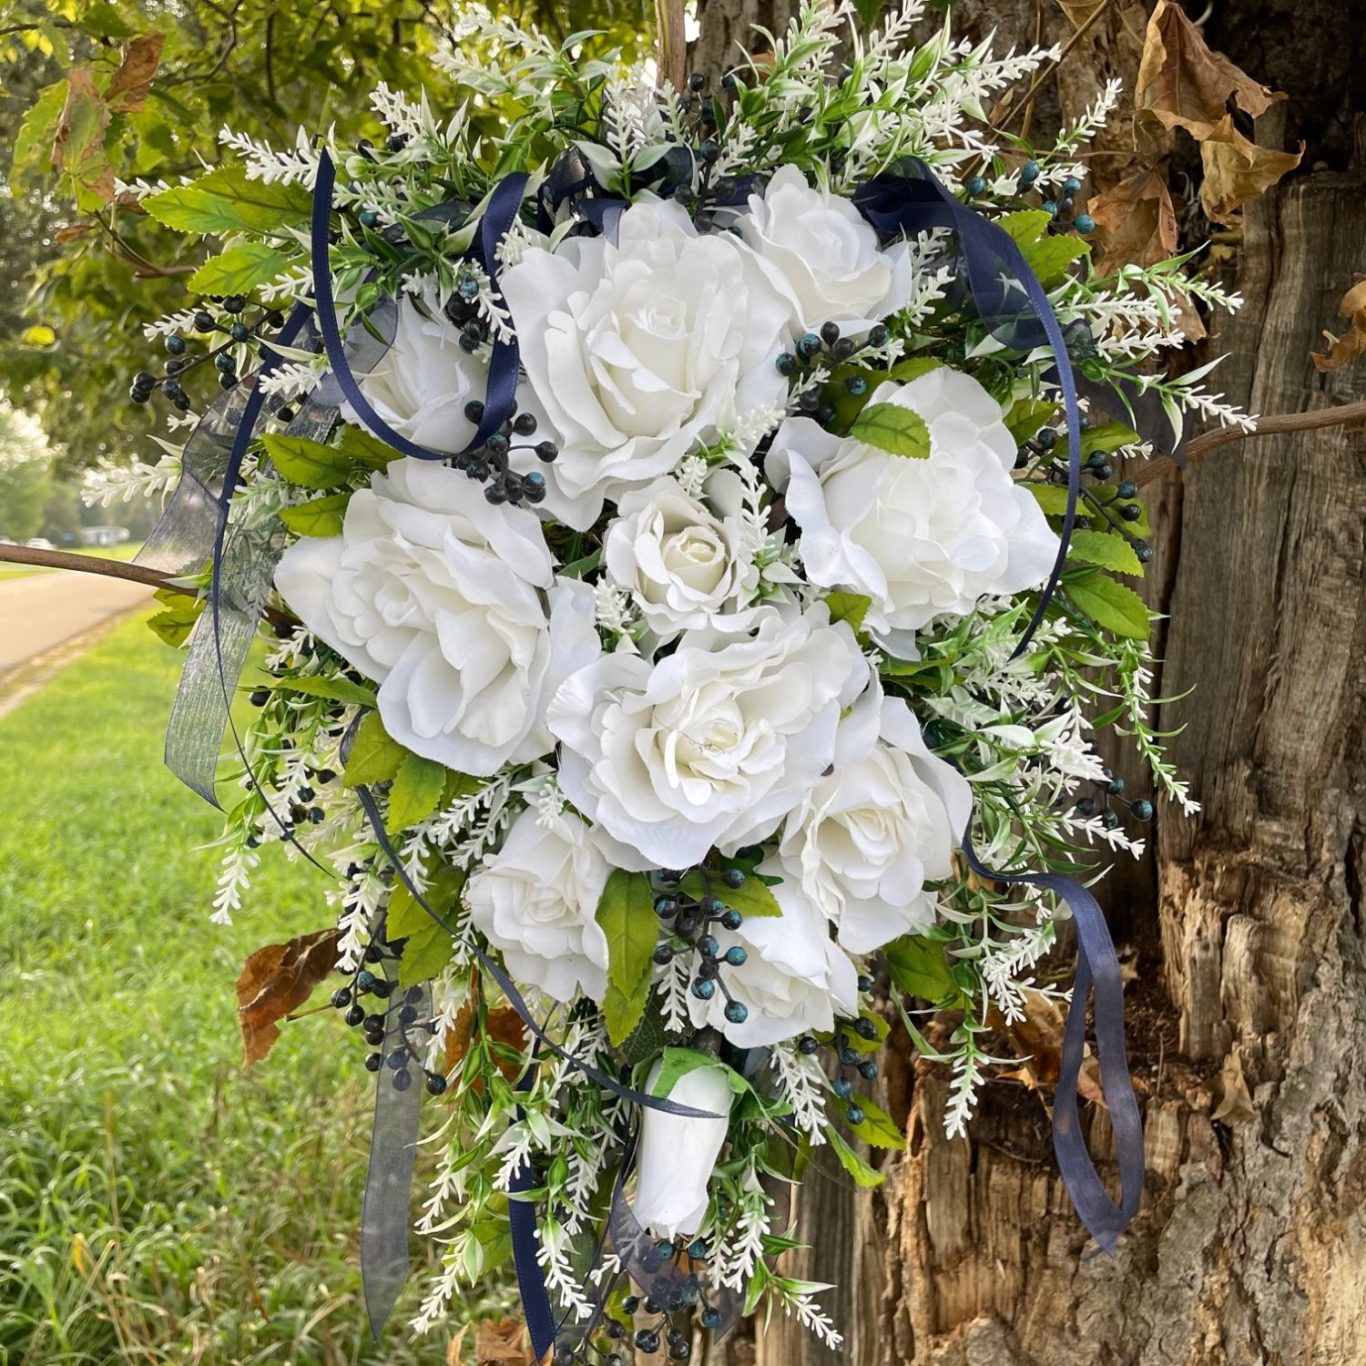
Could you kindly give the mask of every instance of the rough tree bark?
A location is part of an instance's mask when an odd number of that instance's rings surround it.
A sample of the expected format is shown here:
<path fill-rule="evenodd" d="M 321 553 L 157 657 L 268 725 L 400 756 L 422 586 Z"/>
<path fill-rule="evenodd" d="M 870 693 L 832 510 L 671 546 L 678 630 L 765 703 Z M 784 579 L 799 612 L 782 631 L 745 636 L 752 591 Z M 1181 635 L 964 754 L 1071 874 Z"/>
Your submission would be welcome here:
<path fill-rule="evenodd" d="M 989 1086 L 969 1140 L 942 1137 L 946 1083 L 938 1069 L 903 1057 L 888 1059 L 885 1104 L 908 1127 L 909 1149 L 886 1164 L 887 1185 L 868 1194 L 815 1174 L 802 1190 L 800 1274 L 839 1283 L 826 1300 L 847 1334 L 844 1348 L 831 1354 L 779 1319 L 725 1350 L 726 1362 L 795 1366 L 1349 1366 L 1366 1361 L 1366 1091 L 1358 1059 L 1366 1054 L 1366 934 L 1361 903 L 1366 819 L 1366 433 L 1359 426 L 1230 444 L 1148 490 L 1160 537 L 1147 588 L 1151 605 L 1171 615 L 1157 691 L 1190 696 L 1161 710 L 1163 728 L 1186 727 L 1171 747 L 1205 807 L 1194 820 L 1163 808 L 1149 860 L 1106 884 L 1114 929 L 1136 968 L 1128 991 L 1132 1066 L 1145 1105 L 1149 1175 L 1143 1211 L 1114 1260 L 1088 1245 L 1057 1178 L 1040 1099 L 1006 1083 Z M 1211 339 L 1210 352 L 1228 351 L 1218 387 L 1256 413 L 1296 411 L 1366 397 L 1366 361 L 1321 377 L 1308 362 L 1355 272 L 1366 271 L 1366 41 L 1350 7 L 1320 0 L 1225 0 L 1209 22 L 1210 44 L 1288 95 L 1286 136 L 1309 141 L 1303 172 L 1249 210 L 1235 261 L 1246 310 Z M 1133 78 L 1146 14 L 1140 0 L 1112 0 L 1111 10 L 1030 113 L 1040 123 L 1082 106 L 1108 71 Z M 961 0 L 955 22 L 1020 43 L 1065 39 L 1071 30 L 1054 0 Z M 786 0 L 702 0 L 694 65 L 714 70 L 727 63 L 756 11 L 768 26 L 786 21 Z M 1091 1113 L 1092 1147 L 1108 1151 L 1104 1112 Z M 1102 150 L 1122 154 L 1123 132 Z"/>

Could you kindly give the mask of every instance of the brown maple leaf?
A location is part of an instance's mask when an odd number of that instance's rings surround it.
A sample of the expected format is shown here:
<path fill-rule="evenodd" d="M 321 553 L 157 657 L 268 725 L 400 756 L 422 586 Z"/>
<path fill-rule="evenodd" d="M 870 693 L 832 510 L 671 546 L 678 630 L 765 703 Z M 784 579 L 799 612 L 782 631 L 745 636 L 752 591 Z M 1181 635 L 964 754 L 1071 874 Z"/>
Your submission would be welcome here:
<path fill-rule="evenodd" d="M 1146 265 L 1166 259 L 1176 252 L 1178 240 L 1177 221 L 1169 189 L 1164 174 L 1158 169 L 1144 168 L 1092 199 L 1087 208 L 1096 225 L 1095 238 L 1098 250 L 1095 271 L 1100 276 L 1105 276 L 1128 264 Z"/>
<path fill-rule="evenodd" d="M 246 1063 L 250 1065 L 265 1057 L 280 1036 L 278 1022 L 304 1003 L 316 987 L 333 969 L 337 961 L 340 929 L 330 928 L 294 938 L 284 943 L 263 946 L 249 956 L 236 983 L 239 1023 L 243 1037 Z"/>

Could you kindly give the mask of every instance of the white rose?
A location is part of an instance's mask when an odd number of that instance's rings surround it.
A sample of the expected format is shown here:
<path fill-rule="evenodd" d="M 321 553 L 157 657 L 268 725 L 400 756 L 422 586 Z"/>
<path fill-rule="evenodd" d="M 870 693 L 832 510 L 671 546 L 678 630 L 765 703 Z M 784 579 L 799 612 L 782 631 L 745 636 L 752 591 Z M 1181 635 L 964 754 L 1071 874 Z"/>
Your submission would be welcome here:
<path fill-rule="evenodd" d="M 785 877 L 770 888 L 783 913 L 776 917 L 747 916 L 735 932 L 718 927 L 713 931 L 722 954 L 737 946 L 746 952 L 744 963 L 722 967 L 723 980 L 732 997 L 747 1008 L 746 1018 L 737 1024 L 726 1018 L 726 997 L 719 990 L 706 1002 L 688 993 L 689 1012 L 695 1027 L 709 1025 L 721 1031 L 732 1044 L 744 1048 L 766 1046 L 812 1031 L 832 1031 L 836 1016 L 851 1017 L 858 1015 L 858 971 L 850 957 L 830 937 L 828 921 L 795 880 Z M 759 873 L 783 877 L 783 869 L 770 857 L 758 866 Z"/>
<path fill-rule="evenodd" d="M 952 857 L 969 820 L 972 802 L 969 785 L 957 770 L 931 753 L 907 704 L 872 687 L 841 730 L 833 770 L 818 782 L 783 824 L 775 856 L 784 876 L 797 882 L 810 900 L 836 928 L 839 944 L 852 953 L 867 954 L 902 934 L 924 931 L 935 919 L 937 902 L 924 883 L 946 879 L 952 875 Z"/>
<path fill-rule="evenodd" d="M 484 401 L 488 382 L 488 366 L 459 348 L 460 333 L 431 296 L 423 297 L 427 317 L 409 296 L 398 299 L 395 335 L 386 352 L 368 373 L 356 375 L 360 390 L 376 412 L 394 431 L 430 450 L 455 453 L 465 449 L 477 430 L 464 413 L 470 400 Z M 342 404 L 341 415 L 350 422 L 358 421 L 350 405 Z"/>
<path fill-rule="evenodd" d="M 340 537 L 302 538 L 286 550 L 276 571 L 276 587 L 307 627 L 368 677 L 379 682 L 378 709 L 389 735 L 413 751 L 468 774 L 489 775 L 508 762 L 529 762 L 547 753 L 555 743 L 544 725 L 544 708 L 563 678 L 599 654 L 590 587 L 573 581 L 556 582 L 541 525 L 530 511 L 490 504 L 465 476 L 434 461 L 397 460 L 351 497 Z"/>
<path fill-rule="evenodd" d="M 908 243 L 900 242 L 883 251 L 876 232 L 849 199 L 809 185 L 801 171 L 789 164 L 780 168 L 770 179 L 763 195 L 749 197 L 749 214 L 739 219 L 740 230 L 792 307 L 792 323 L 796 332 L 819 328 L 826 321 L 838 322 L 846 335 L 861 336 L 877 322 L 906 306 L 912 290 L 912 272 Z"/>
<path fill-rule="evenodd" d="M 787 307 L 763 275 L 752 252 L 731 234 L 699 235 L 684 209 L 672 202 L 638 202 L 621 214 L 616 243 L 602 237 L 570 237 L 553 252 L 533 248 L 501 276 L 501 286 L 512 316 L 535 405 L 560 449 L 555 463 L 542 468 L 547 480 L 546 510 L 577 531 L 591 527 L 605 500 L 670 472 L 690 449 L 739 415 L 785 400 L 786 382 L 774 366 L 784 342 Z M 519 451 L 512 462 L 519 471 L 539 466 L 534 455 Z"/>
<path fill-rule="evenodd" d="M 486 858 L 467 886 L 465 896 L 472 921 L 493 947 L 501 951 L 510 974 L 520 983 L 530 983 L 558 1002 L 571 1002 L 578 988 L 598 1002 L 606 994 L 607 940 L 595 917 L 611 869 L 588 824 L 569 811 L 543 823 L 535 810 L 526 809 L 513 821 L 500 851 Z"/>
<path fill-rule="evenodd" d="M 646 1093 L 719 1116 L 715 1120 L 675 1115 L 648 1107 L 643 1107 L 637 1162 L 637 1185 L 632 1210 L 639 1223 L 657 1239 L 695 1234 L 704 1221 L 709 1203 L 709 1182 L 729 1130 L 729 1114 L 734 1097 L 724 1065 L 704 1063 L 679 1076 L 662 1096 L 656 1091 L 665 1062 L 662 1058 L 650 1071 Z"/>
<path fill-rule="evenodd" d="M 838 438 L 804 417 L 787 420 L 776 434 L 766 468 L 776 486 L 786 491 L 786 507 L 801 529 L 799 550 L 808 580 L 821 586 L 851 590 L 872 599 L 864 624 L 879 643 L 902 658 L 915 658 L 914 632 L 939 614 L 968 615 L 983 595 L 1006 595 L 1042 585 L 1052 567 L 1059 544 L 1035 498 L 1011 478 L 1017 446 L 1003 422 L 1001 407 L 973 377 L 943 366 L 904 385 L 884 383 L 871 395 L 870 403 L 888 403 L 914 410 L 927 424 L 932 450 L 927 459 L 891 455 L 853 438 Z"/>
<path fill-rule="evenodd" d="M 617 519 L 610 524 L 604 539 L 603 562 L 609 577 L 630 594 L 654 635 L 662 642 L 670 641 L 683 630 L 712 625 L 731 632 L 750 628 L 755 611 L 743 609 L 758 586 L 759 573 L 752 559 L 757 546 L 742 512 L 741 483 L 734 471 L 719 470 L 706 481 L 706 504 L 686 494 L 675 479 L 667 477 L 621 496 Z"/>
<path fill-rule="evenodd" d="M 846 623 L 831 625 L 823 605 L 792 621 L 766 609 L 754 637 L 738 640 L 707 630 L 684 633 L 674 653 L 652 665 L 637 655 L 607 655 L 566 679 L 548 709 L 548 727 L 562 741 L 559 782 L 574 804 L 620 845 L 613 860 L 630 871 L 692 866 L 715 845 L 727 854 L 770 833 L 832 761 L 840 713 L 869 685 L 870 669 Z"/>

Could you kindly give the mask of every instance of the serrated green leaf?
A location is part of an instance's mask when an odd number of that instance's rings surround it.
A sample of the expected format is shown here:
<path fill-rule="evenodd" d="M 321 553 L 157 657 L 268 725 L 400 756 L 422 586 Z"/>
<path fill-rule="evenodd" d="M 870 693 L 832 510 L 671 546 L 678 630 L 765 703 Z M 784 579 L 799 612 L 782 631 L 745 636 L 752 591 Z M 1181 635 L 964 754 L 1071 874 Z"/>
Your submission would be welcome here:
<path fill-rule="evenodd" d="M 1081 454 L 1083 459 L 1095 453 L 1109 454 L 1124 447 L 1138 443 L 1141 439 L 1138 433 L 1123 423 L 1115 421 L 1088 426 L 1081 434 Z"/>
<path fill-rule="evenodd" d="M 832 623 L 843 621 L 848 623 L 855 635 L 859 633 L 871 601 L 868 596 L 850 592 L 835 591 L 827 594 L 823 600 L 828 608 Z"/>
<path fill-rule="evenodd" d="M 782 910 L 769 886 L 756 874 L 750 874 L 739 888 L 732 888 L 722 885 L 715 893 L 730 907 L 746 917 L 769 918 L 781 916 Z"/>
<path fill-rule="evenodd" d="M 306 225 L 311 211 L 311 195 L 302 187 L 249 179 L 239 165 L 228 165 L 208 172 L 189 185 L 163 191 L 142 201 L 149 214 L 164 226 L 183 232 L 222 236 L 238 232 L 267 233 Z"/>
<path fill-rule="evenodd" d="M 373 690 L 342 677 L 314 676 L 274 680 L 272 686 L 279 690 L 294 692 L 316 697 L 326 698 L 343 703 L 372 708 L 376 705 L 376 696 Z"/>
<path fill-rule="evenodd" d="M 268 434 L 261 437 L 262 444 L 280 475 L 292 484 L 315 490 L 334 488 L 346 482 L 350 474 L 351 460 L 343 451 L 310 439 L 282 434 Z"/>
<path fill-rule="evenodd" d="M 1068 489 L 1060 485 L 1029 482 L 1023 485 L 1036 500 L 1045 514 L 1052 516 L 1065 516 L 1068 502 Z"/>
<path fill-rule="evenodd" d="M 346 507 L 350 497 L 350 492 L 330 495 L 299 504 L 284 507 L 280 511 L 280 518 L 288 528 L 300 535 L 315 537 L 340 536 L 343 526 Z"/>
<path fill-rule="evenodd" d="M 886 452 L 909 458 L 927 458 L 930 453 L 930 440 L 927 426 L 919 414 L 908 408 L 892 403 L 877 403 L 865 407 L 854 421 L 851 433 L 855 438 Z"/>
<path fill-rule="evenodd" d="M 921 936 L 907 935 L 898 938 L 885 945 L 882 951 L 891 981 L 902 991 L 937 1005 L 957 996 L 957 989 L 950 972 L 944 945 Z"/>
<path fill-rule="evenodd" d="M 650 1090 L 650 1094 L 657 1098 L 666 1098 L 672 1091 L 678 1080 L 689 1073 L 702 1067 L 723 1067 L 726 1075 L 726 1081 L 733 1093 L 742 1094 L 750 1090 L 750 1084 L 731 1069 L 720 1063 L 714 1055 L 686 1047 L 669 1046 L 663 1049 L 661 1069 Z"/>
<path fill-rule="evenodd" d="M 344 423 L 339 426 L 335 435 L 336 449 L 349 459 L 372 469 L 383 469 L 394 460 L 400 458 L 400 453 L 364 429 L 351 423 Z"/>
<path fill-rule="evenodd" d="M 1122 637 L 1146 641 L 1150 630 L 1149 612 L 1141 597 L 1132 590 L 1104 574 L 1088 571 L 1085 575 L 1064 579 L 1064 589 L 1069 600 L 1098 626 Z"/>
<path fill-rule="evenodd" d="M 1079 258 L 1089 254 L 1090 246 L 1082 237 L 1070 234 L 1047 235 L 1047 229 L 1053 218 L 1044 210 L 1025 210 L 1006 215 L 994 221 L 1016 242 L 1026 262 L 1045 288 L 1057 283 L 1066 275 L 1068 267 Z"/>
<path fill-rule="evenodd" d="M 650 995 L 640 1021 L 622 1046 L 626 1064 L 633 1066 L 657 1056 L 668 1044 L 671 1036 L 666 1029 L 659 994 L 655 992 Z"/>
<path fill-rule="evenodd" d="M 414 897 L 400 879 L 392 889 L 386 910 L 385 926 L 388 939 L 406 939 L 398 967 L 399 985 L 404 988 L 422 984 L 439 975 L 453 956 L 454 943 L 450 935 Z M 449 865 L 441 865 L 430 877 L 422 897 L 434 911 L 450 923 L 465 880 L 465 873 Z"/>
<path fill-rule="evenodd" d="M 873 1038 L 865 1038 L 852 1029 L 844 1030 L 843 1040 L 857 1051 L 864 1054 L 874 1054 L 881 1048 L 887 1037 L 890 1029 L 888 1022 L 880 1016 L 865 1010 L 860 1012 L 860 1018 L 870 1020 L 876 1032 Z"/>
<path fill-rule="evenodd" d="M 394 777 L 407 751 L 389 736 L 377 712 L 369 712 L 362 720 L 355 735 L 344 770 L 343 785 L 350 787 L 388 781 Z"/>
<path fill-rule="evenodd" d="M 66 98 L 67 82 L 62 80 L 44 88 L 38 98 L 25 114 L 14 143 L 11 156 L 11 185 L 17 192 L 22 173 L 32 167 L 38 167 L 46 155 L 50 154 Z"/>
<path fill-rule="evenodd" d="M 1069 546 L 1069 556 L 1099 567 L 1134 576 L 1142 576 L 1143 566 L 1128 539 L 1119 532 L 1107 532 L 1081 528 L 1073 530 Z"/>
<path fill-rule="evenodd" d="M 608 942 L 608 985 L 602 1009 L 610 1041 L 616 1046 L 622 1044 L 640 1021 L 648 999 L 653 975 L 652 956 L 658 940 L 658 921 L 653 908 L 653 896 L 648 875 L 615 869 L 610 874 L 596 913 L 596 919 Z"/>
<path fill-rule="evenodd" d="M 446 770 L 442 764 L 412 753 L 406 753 L 400 762 L 390 790 L 387 822 L 391 835 L 419 823 L 439 808 L 445 786 Z"/>
<path fill-rule="evenodd" d="M 860 1123 L 850 1126 L 852 1132 L 869 1145 L 886 1149 L 905 1150 L 907 1140 L 891 1117 L 872 1102 L 860 1096 L 856 1102 L 865 1115 Z"/>
<path fill-rule="evenodd" d="M 843 1138 L 833 1126 L 827 1125 L 825 1132 L 833 1150 L 844 1169 L 851 1175 L 858 1186 L 865 1189 L 874 1188 L 884 1183 L 885 1177 L 867 1164 Z"/>
<path fill-rule="evenodd" d="M 203 611 L 206 600 L 181 596 L 178 601 L 148 618 L 148 627 L 163 641 L 174 648 L 179 648 L 186 641 Z"/>
<path fill-rule="evenodd" d="M 1016 401 L 1004 418 L 1005 424 L 1017 443 L 1021 444 L 1035 437 L 1056 411 L 1058 405 L 1055 401 L 1025 398 Z"/>
<path fill-rule="evenodd" d="M 250 294 L 259 287 L 277 278 L 290 263 L 291 256 L 261 242 L 248 242 L 235 245 L 204 262 L 189 279 L 188 286 L 193 292 L 206 295 Z"/>

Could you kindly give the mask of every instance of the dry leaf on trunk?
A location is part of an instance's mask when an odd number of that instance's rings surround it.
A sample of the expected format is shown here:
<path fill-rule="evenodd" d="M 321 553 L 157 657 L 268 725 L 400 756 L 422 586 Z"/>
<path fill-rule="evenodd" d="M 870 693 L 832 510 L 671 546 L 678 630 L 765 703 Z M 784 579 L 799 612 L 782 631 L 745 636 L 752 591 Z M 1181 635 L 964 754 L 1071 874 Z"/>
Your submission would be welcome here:
<path fill-rule="evenodd" d="M 338 957 L 339 929 L 331 928 L 294 938 L 285 943 L 264 946 L 249 956 L 236 983 L 239 1023 L 243 1036 L 246 1064 L 252 1064 L 265 1057 L 280 1036 L 278 1022 L 302 1005 L 321 981 L 333 970 Z"/>
<path fill-rule="evenodd" d="M 1170 257 L 1177 249 L 1178 236 L 1175 212 L 1164 175 L 1159 170 L 1143 169 L 1090 200 L 1088 211 L 1096 224 L 1095 239 L 1097 247 L 1096 274 L 1104 276 L 1127 264 L 1147 265 Z"/>
<path fill-rule="evenodd" d="M 510 1318 L 499 1320 L 483 1320 L 476 1325 L 475 1360 L 477 1366 L 525 1366 L 532 1356 L 526 1324 L 520 1320 Z"/>
<path fill-rule="evenodd" d="M 1229 1125 L 1254 1119 L 1257 1112 L 1244 1073 L 1240 1050 L 1235 1046 L 1226 1059 L 1215 1085 L 1218 1104 L 1211 1114 L 1212 1119 Z"/>
<path fill-rule="evenodd" d="M 1337 312 L 1351 321 L 1348 333 L 1340 337 L 1325 329 L 1324 335 L 1331 345 L 1327 354 L 1311 353 L 1311 359 L 1321 374 L 1337 369 L 1366 352 L 1366 277 L 1361 277 L 1343 297 Z"/>
<path fill-rule="evenodd" d="M 1201 202 L 1207 216 L 1215 222 L 1230 223 L 1242 205 L 1259 197 L 1299 164 L 1303 154 L 1303 143 L 1298 153 L 1283 152 L 1261 147 L 1245 138 L 1234 126 L 1232 116 L 1227 114 L 1200 144 L 1204 174 L 1201 189 Z"/>
<path fill-rule="evenodd" d="M 1021 1068 L 1001 1074 L 1023 1082 L 1032 1089 L 1056 1090 L 1060 1075 L 1062 1043 L 1066 1018 L 1066 1009 L 1063 1004 L 1039 992 L 1026 989 L 1023 993 L 1025 1018 L 1002 1028 L 1023 1061 Z M 1078 1092 L 1083 1099 L 1104 1106 L 1104 1098 L 1099 1082 L 1099 1067 L 1094 1057 L 1089 1056 L 1084 1060 L 1078 1079 Z"/>
<path fill-rule="evenodd" d="M 1135 104 L 1140 114 L 1153 117 L 1166 129 L 1183 127 L 1199 140 L 1208 137 L 1225 116 L 1228 97 L 1233 96 L 1241 110 L 1255 117 L 1265 112 L 1272 102 L 1286 98 L 1283 93 L 1271 91 L 1247 75 L 1223 55 L 1210 50 L 1201 32 L 1177 5 L 1160 0 L 1148 23 L 1142 59 L 1135 88 Z"/>
<path fill-rule="evenodd" d="M 165 36 L 156 30 L 133 39 L 123 48 L 121 63 L 105 93 L 105 100 L 113 113 L 130 113 L 142 110 L 159 63 Z"/>
<path fill-rule="evenodd" d="M 1074 27 L 1080 29 L 1092 21 L 1098 11 L 1104 8 L 1110 0 L 1059 0 L 1060 7 Z"/>

